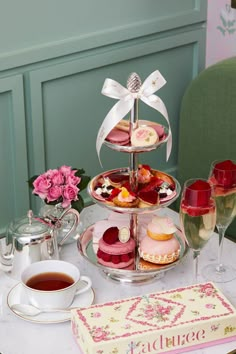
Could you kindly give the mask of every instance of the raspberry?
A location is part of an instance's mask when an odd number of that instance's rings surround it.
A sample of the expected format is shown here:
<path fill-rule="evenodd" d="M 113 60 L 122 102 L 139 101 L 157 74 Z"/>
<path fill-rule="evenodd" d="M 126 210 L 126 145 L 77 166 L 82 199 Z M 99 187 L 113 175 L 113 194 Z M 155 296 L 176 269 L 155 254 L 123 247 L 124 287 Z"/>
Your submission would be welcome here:
<path fill-rule="evenodd" d="M 111 259 L 111 255 L 106 253 L 99 249 L 98 249 L 97 253 L 97 257 L 98 257 L 107 262 L 109 262 Z"/>
<path fill-rule="evenodd" d="M 130 258 L 129 254 L 124 254 L 122 255 L 121 256 L 121 262 L 127 262 L 131 259 Z"/>
<path fill-rule="evenodd" d="M 98 248 L 97 255 L 98 257 L 103 259 L 104 252 L 99 249 Z"/>
<path fill-rule="evenodd" d="M 110 262 L 111 260 L 111 255 L 104 252 L 103 255 L 102 259 L 107 262 Z"/>
<path fill-rule="evenodd" d="M 112 255 L 111 258 L 111 262 L 115 264 L 121 263 L 120 262 L 120 256 L 118 255 Z"/>
<path fill-rule="evenodd" d="M 110 245 L 113 244 L 118 241 L 119 229 L 116 227 L 111 227 L 109 228 L 104 232 L 103 237 L 104 242 L 105 242 Z"/>

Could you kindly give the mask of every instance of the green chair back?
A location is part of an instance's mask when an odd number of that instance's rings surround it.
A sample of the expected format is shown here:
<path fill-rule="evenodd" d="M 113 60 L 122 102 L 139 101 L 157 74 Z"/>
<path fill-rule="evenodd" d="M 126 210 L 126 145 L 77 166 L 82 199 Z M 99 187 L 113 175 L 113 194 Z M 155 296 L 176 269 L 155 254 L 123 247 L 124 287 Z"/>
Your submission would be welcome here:
<path fill-rule="evenodd" d="M 183 98 L 181 106 L 179 132 L 178 169 L 178 173 L 177 177 L 182 187 L 185 180 L 194 177 L 208 178 L 211 162 L 215 160 L 233 159 L 236 160 L 236 57 L 234 57 L 217 63 L 214 65 L 205 69 L 192 81 Z M 227 235 L 236 241 L 236 219 L 227 230 Z"/>

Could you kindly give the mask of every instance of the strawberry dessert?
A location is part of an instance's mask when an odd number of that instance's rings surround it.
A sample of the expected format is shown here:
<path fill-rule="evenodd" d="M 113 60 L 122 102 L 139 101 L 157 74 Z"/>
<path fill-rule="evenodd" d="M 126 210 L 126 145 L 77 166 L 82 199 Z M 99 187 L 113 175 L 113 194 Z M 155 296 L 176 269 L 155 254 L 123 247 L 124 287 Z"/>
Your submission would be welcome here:
<path fill-rule="evenodd" d="M 123 228 L 119 230 L 116 226 L 108 228 L 104 233 L 103 236 L 99 241 L 97 255 L 98 262 L 103 265 L 108 267 L 120 269 L 129 269 L 127 268 L 133 269 L 135 253 L 135 243 L 134 239 L 129 237 L 129 232 L 128 228 Z"/>
<path fill-rule="evenodd" d="M 92 196 L 97 200 L 106 202 L 108 204 L 126 208 L 147 208 L 162 204 L 171 200 L 176 196 L 176 187 L 174 179 L 169 175 L 163 172 L 152 169 L 149 165 L 141 164 L 138 167 L 137 175 L 138 185 L 134 191 L 134 186 L 131 187 L 129 180 L 128 169 L 123 169 L 123 171 L 119 172 L 115 170 L 109 171 L 93 179 L 91 184 L 92 186 Z"/>

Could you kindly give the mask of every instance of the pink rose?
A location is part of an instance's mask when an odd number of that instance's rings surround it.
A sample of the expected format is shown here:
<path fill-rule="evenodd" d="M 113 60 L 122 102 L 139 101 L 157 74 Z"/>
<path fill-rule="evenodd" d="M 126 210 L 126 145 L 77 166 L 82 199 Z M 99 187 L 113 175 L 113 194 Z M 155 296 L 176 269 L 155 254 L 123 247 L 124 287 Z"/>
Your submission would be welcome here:
<path fill-rule="evenodd" d="M 61 197 L 62 195 L 62 187 L 60 186 L 53 186 L 48 190 L 47 199 L 48 202 L 55 201 Z"/>
<path fill-rule="evenodd" d="M 59 173 L 60 172 L 65 176 L 70 175 L 72 172 L 72 170 L 70 166 L 63 165 L 63 167 L 62 165 L 59 169 Z"/>
<path fill-rule="evenodd" d="M 66 182 L 67 184 L 78 185 L 80 183 L 81 179 L 80 177 L 74 176 L 74 174 L 71 174 L 66 177 Z"/>
<path fill-rule="evenodd" d="M 76 201 L 78 198 L 77 194 L 78 194 L 79 189 L 76 186 L 72 185 L 66 185 L 63 190 L 63 198 L 62 207 L 68 207 L 72 200 Z"/>
<path fill-rule="evenodd" d="M 58 185 L 58 186 L 63 184 L 64 182 L 64 177 L 62 173 L 57 170 L 54 170 L 54 171 L 51 176 L 51 180 L 53 185 L 56 186 L 54 185 Z"/>
<path fill-rule="evenodd" d="M 51 181 L 47 178 L 45 174 L 38 176 L 33 183 L 34 188 L 33 192 L 34 194 L 38 194 L 41 199 L 45 199 L 47 197 L 48 191 L 48 190 L 51 186 Z"/>
<path fill-rule="evenodd" d="M 57 169 L 51 169 L 47 170 L 44 174 L 49 180 L 51 179 L 53 175 L 57 172 Z"/>

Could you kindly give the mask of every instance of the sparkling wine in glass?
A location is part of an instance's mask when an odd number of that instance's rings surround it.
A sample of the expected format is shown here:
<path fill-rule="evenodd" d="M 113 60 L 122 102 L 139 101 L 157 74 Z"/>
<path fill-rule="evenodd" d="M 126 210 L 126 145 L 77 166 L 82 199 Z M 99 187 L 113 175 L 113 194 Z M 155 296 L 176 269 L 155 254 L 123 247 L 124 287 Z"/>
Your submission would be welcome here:
<path fill-rule="evenodd" d="M 216 225 L 219 235 L 218 261 L 217 264 L 213 264 L 209 265 L 205 268 L 204 275 L 208 280 L 221 283 L 230 281 L 236 277 L 236 270 L 230 265 L 224 265 L 222 261 L 223 243 L 226 230 L 236 216 L 236 162 L 231 160 L 222 160 L 220 161 L 215 161 L 211 164 L 211 168 L 209 176 L 209 182 L 213 185 L 214 191 L 214 195 L 216 206 Z"/>
<path fill-rule="evenodd" d="M 213 194 L 213 189 L 206 179 L 190 179 L 185 182 L 182 194 L 180 208 L 180 225 L 189 247 L 193 251 L 194 269 L 194 282 L 197 283 L 198 271 L 198 260 L 201 250 L 206 244 L 213 233 L 216 221 L 216 209 Z"/>

